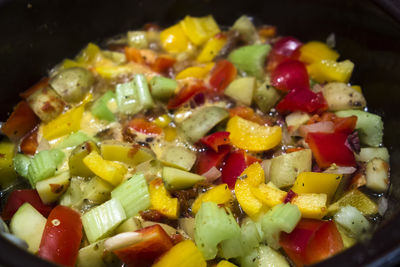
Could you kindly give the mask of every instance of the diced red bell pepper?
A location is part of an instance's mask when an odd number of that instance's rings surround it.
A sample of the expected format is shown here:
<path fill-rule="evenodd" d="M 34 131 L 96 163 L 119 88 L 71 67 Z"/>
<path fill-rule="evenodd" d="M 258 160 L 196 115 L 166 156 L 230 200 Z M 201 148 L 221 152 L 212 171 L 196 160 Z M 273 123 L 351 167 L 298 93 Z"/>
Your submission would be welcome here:
<path fill-rule="evenodd" d="M 309 83 L 309 79 L 306 67 L 303 63 L 297 60 L 288 60 L 281 63 L 272 71 L 271 76 L 271 85 L 280 90 L 285 91 L 289 91 L 296 88 L 309 89 L 310 85 Z"/>
<path fill-rule="evenodd" d="M 151 67 L 152 69 L 153 70 L 159 73 L 166 73 L 168 69 L 174 67 L 172 66 L 176 63 L 176 59 L 175 59 L 172 57 L 165 55 L 160 55 L 162 56 L 158 56 L 155 61 L 152 65 Z"/>
<path fill-rule="evenodd" d="M 287 36 L 288 37 L 283 37 L 278 40 L 274 45 L 271 50 L 268 57 L 268 65 L 267 67 L 268 71 L 272 71 L 281 63 L 287 60 L 294 59 L 298 59 L 300 55 L 300 52 L 298 48 L 303 44 L 300 41 L 293 37 Z"/>
<path fill-rule="evenodd" d="M 228 184 L 229 189 L 234 189 L 237 178 L 241 175 L 240 174 L 247 168 L 244 152 L 245 151 L 239 150 L 230 153 L 227 158 L 223 167 L 221 176 L 222 182 Z"/>
<path fill-rule="evenodd" d="M 151 122 L 150 122 L 143 118 L 135 118 L 128 122 L 128 128 L 134 129 L 135 131 L 148 135 L 160 135 L 162 132 L 162 128 Z"/>
<path fill-rule="evenodd" d="M 160 225 L 156 224 L 137 231 L 135 232 L 141 233 L 142 241 L 134 244 L 127 247 L 116 250 L 113 252 L 128 266 L 139 266 L 144 267 L 151 266 L 156 259 L 162 254 L 169 250 L 173 246 L 173 242 L 166 232 L 164 231 Z"/>
<path fill-rule="evenodd" d="M 75 266 L 82 238 L 82 224 L 80 214 L 76 211 L 68 207 L 59 205 L 54 208 L 50 214 L 47 220 L 43 233 L 39 249 L 38 255 L 45 259 L 63 266 Z"/>
<path fill-rule="evenodd" d="M 196 167 L 195 166 L 196 173 L 201 175 L 203 174 L 213 167 L 219 168 L 222 163 L 224 159 L 228 154 L 232 148 L 228 145 L 224 145 L 219 147 L 218 152 L 213 151 L 215 150 L 210 149 L 206 149 L 206 150 L 199 153 L 198 154 L 197 158 Z"/>
<path fill-rule="evenodd" d="M 261 125 L 265 125 L 270 123 L 269 119 L 267 117 L 263 117 L 260 115 L 254 112 L 254 111 L 252 108 L 244 106 L 239 106 L 231 109 L 229 109 L 230 118 L 231 117 L 238 116 L 247 120 L 249 120 L 257 123 Z"/>
<path fill-rule="evenodd" d="M 34 155 L 36 152 L 38 146 L 38 142 L 37 138 L 38 134 L 38 128 L 36 128 L 23 138 L 20 144 L 20 150 L 25 154 L 30 155 Z"/>
<path fill-rule="evenodd" d="M 334 121 L 335 126 L 334 131 L 337 133 L 351 134 L 355 129 L 357 121 L 357 116 L 349 116 L 351 117 L 338 118 L 340 117 L 335 118 Z"/>
<path fill-rule="evenodd" d="M 140 64 L 144 64 L 146 62 L 141 54 L 139 49 L 132 47 L 125 47 L 125 55 L 127 60 L 130 61 Z"/>
<path fill-rule="evenodd" d="M 262 161 L 262 160 L 247 153 L 245 153 L 245 161 L 247 166 L 251 166 L 250 165 L 256 162 L 261 163 Z"/>
<path fill-rule="evenodd" d="M 308 89 L 298 88 L 294 88 L 277 104 L 276 108 L 279 112 L 283 113 L 288 112 L 301 111 L 309 113 L 320 112 L 327 110 L 328 106 L 326 101 L 323 96 L 321 92 L 315 93 Z"/>
<path fill-rule="evenodd" d="M 17 105 L 7 121 L 3 124 L 1 128 L 4 134 L 12 140 L 17 141 L 30 131 L 39 123 L 39 119 L 33 111 L 25 101 L 20 101 Z"/>
<path fill-rule="evenodd" d="M 16 190 L 12 191 L 8 197 L 7 201 L 4 208 L 2 212 L 2 218 L 5 220 L 10 220 L 15 213 L 19 208 L 22 205 L 27 202 L 30 204 L 38 211 L 44 216 L 47 217 L 50 213 L 54 206 L 44 204 L 41 199 L 37 191 L 33 189 L 23 189 L 21 190 Z"/>
<path fill-rule="evenodd" d="M 310 219 L 302 219 L 293 231 L 289 234 L 282 232 L 280 236 L 280 244 L 291 260 L 298 266 L 308 265 L 316 263 L 329 257 L 339 252 L 343 249 L 343 242 L 340 234 L 336 227 L 335 223 L 332 221 L 326 221 Z"/>
<path fill-rule="evenodd" d="M 345 144 L 348 136 L 347 134 L 339 133 L 309 133 L 306 138 L 306 141 L 310 147 L 314 156 L 319 167 L 323 168 L 327 168 L 334 163 L 340 166 L 356 166 L 355 158 L 353 153 Z"/>
<path fill-rule="evenodd" d="M 200 141 L 211 148 L 216 152 L 218 152 L 218 150 L 219 146 L 224 145 L 226 145 L 230 143 L 229 137 L 230 133 L 228 132 L 217 132 L 210 135 L 203 137 Z"/>
<path fill-rule="evenodd" d="M 169 109 L 175 109 L 179 107 L 191 99 L 197 94 L 206 91 L 207 89 L 202 82 L 198 82 L 196 83 L 184 86 L 178 93 L 178 94 L 169 100 L 167 107 Z"/>
<path fill-rule="evenodd" d="M 237 72 L 236 68 L 232 63 L 227 60 L 219 60 L 211 72 L 211 76 L 209 82 L 211 88 L 216 91 L 221 92 L 236 78 Z"/>

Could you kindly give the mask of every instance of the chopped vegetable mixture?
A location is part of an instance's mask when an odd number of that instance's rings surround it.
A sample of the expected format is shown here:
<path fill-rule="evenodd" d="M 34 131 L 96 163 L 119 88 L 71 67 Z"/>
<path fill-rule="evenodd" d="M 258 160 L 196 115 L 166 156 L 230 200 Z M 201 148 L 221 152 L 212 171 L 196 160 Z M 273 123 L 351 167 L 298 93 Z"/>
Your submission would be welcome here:
<path fill-rule="evenodd" d="M 132 31 L 99 45 L 90 42 L 74 59 L 66 59 L 34 86 L 21 94 L 22 98 L 1 128 L 4 137 L 0 143 L 0 183 L 4 197 L 1 233 L 39 257 L 64 266 L 132 266 L 181 267 L 212 266 L 223 267 L 300 266 L 313 264 L 336 254 L 368 236 L 384 211 L 389 183 L 389 153 L 382 143 L 383 125 L 381 117 L 366 111 L 366 102 L 360 86 L 349 83 L 355 65 L 349 59 L 341 59 L 338 52 L 321 41 L 302 42 L 292 36 L 278 36 L 276 28 L 268 25 L 255 26 L 249 16 L 242 16 L 230 27 L 220 28 L 212 16 L 200 17 L 187 16 L 176 24 L 164 29 L 155 24 L 146 24 L 142 30 Z"/>

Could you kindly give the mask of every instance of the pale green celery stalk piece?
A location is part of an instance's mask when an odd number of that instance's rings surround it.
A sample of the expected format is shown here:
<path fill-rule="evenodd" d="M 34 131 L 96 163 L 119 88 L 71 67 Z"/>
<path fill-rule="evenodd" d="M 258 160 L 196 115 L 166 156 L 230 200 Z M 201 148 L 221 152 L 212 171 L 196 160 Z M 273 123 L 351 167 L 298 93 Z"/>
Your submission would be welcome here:
<path fill-rule="evenodd" d="M 339 209 L 339 210 L 334 216 L 334 220 L 339 224 L 352 233 L 354 236 L 359 238 L 363 233 L 366 233 L 371 226 L 367 219 L 363 216 L 361 212 L 353 206 L 348 205 Z"/>
<path fill-rule="evenodd" d="M 119 200 L 124 208 L 127 217 L 131 217 L 137 215 L 141 211 L 148 209 L 151 205 L 150 200 L 150 196 L 146 180 L 143 173 L 137 173 L 114 189 L 111 193 L 111 197 Z"/>
<path fill-rule="evenodd" d="M 85 133 L 81 131 L 77 131 L 77 132 L 72 133 L 59 143 L 56 147 L 59 149 L 63 149 L 71 147 L 75 147 L 78 145 L 82 144 L 82 143 L 87 141 L 90 140 L 94 141 L 94 138 L 93 138 L 89 136 Z"/>
<path fill-rule="evenodd" d="M 301 218 L 301 213 L 296 205 L 287 203 L 285 204 L 280 204 L 275 206 L 263 216 L 261 224 L 262 224 L 262 229 L 264 233 L 268 245 L 272 248 L 277 249 L 280 247 L 279 242 L 279 235 L 281 231 L 288 233 L 292 232 L 295 227 Z"/>
<path fill-rule="evenodd" d="M 130 82 L 122 84 L 117 84 L 116 89 L 116 98 L 119 112 L 125 114 L 130 114 L 130 115 L 138 113 L 143 108 L 138 98 L 138 94 L 135 87 L 134 82 L 135 81 L 130 81 Z"/>
<path fill-rule="evenodd" d="M 259 256 L 259 262 L 258 267 L 272 267 L 270 266 L 279 267 L 290 267 L 290 266 L 285 257 L 277 251 L 267 246 L 263 245 L 258 248 Z"/>
<path fill-rule="evenodd" d="M 205 180 L 205 177 L 193 173 L 170 167 L 163 167 L 162 176 L 163 179 L 169 189 L 173 189 L 178 190 L 185 189 L 191 187 L 195 184 L 201 181 Z"/>
<path fill-rule="evenodd" d="M 122 206 L 118 199 L 112 198 L 112 199 L 92 209 L 87 212 L 81 217 L 83 226 L 87 237 L 90 243 L 92 243 L 104 238 L 108 237 L 112 232 L 122 221 L 126 219 L 126 215 Z"/>
<path fill-rule="evenodd" d="M 225 207 L 219 207 L 215 202 L 204 202 L 195 217 L 195 243 L 203 255 L 206 260 L 214 259 L 216 257 L 218 250 L 218 244 L 225 240 L 229 239 L 240 238 L 240 228 L 229 209 Z"/>
<path fill-rule="evenodd" d="M 91 108 L 91 112 L 96 118 L 101 119 L 108 121 L 113 121 L 115 120 L 115 116 L 113 112 L 108 108 L 107 103 L 113 99 L 117 98 L 116 97 L 115 93 L 110 90 L 105 93 L 105 94 L 95 101 Z"/>
<path fill-rule="evenodd" d="M 147 81 L 144 75 L 142 74 L 138 74 L 134 76 L 134 81 L 139 102 L 140 102 L 142 107 L 145 109 L 151 108 L 154 104 L 153 100 L 151 96 Z"/>
<path fill-rule="evenodd" d="M 14 156 L 13 162 L 15 171 L 21 176 L 27 178 L 28 174 L 28 170 L 29 166 L 31 163 L 31 158 L 23 154 L 18 154 Z"/>
<path fill-rule="evenodd" d="M 58 149 L 54 149 L 50 150 L 45 150 L 40 152 L 35 155 L 31 161 L 31 163 L 28 168 L 28 177 L 31 184 L 34 187 L 37 182 L 52 176 L 56 171 L 58 165 L 61 164 L 65 157 L 65 153 Z"/>
<path fill-rule="evenodd" d="M 150 82 L 152 96 L 158 99 L 162 100 L 166 100 L 170 98 L 174 93 L 178 85 L 176 81 L 162 76 L 154 76 Z"/>

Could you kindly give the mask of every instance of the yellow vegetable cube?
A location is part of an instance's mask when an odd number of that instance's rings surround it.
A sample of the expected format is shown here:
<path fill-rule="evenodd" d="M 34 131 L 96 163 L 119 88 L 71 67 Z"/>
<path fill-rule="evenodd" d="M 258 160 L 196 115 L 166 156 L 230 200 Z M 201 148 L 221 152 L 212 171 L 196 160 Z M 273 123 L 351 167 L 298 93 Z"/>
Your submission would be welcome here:
<path fill-rule="evenodd" d="M 217 186 L 198 196 L 196 200 L 194 202 L 192 206 L 192 211 L 195 215 L 196 214 L 200 208 L 202 203 L 205 202 L 214 202 L 218 204 L 226 204 L 230 202 L 232 198 L 232 195 L 230 189 L 229 189 L 227 184 L 221 184 Z"/>
<path fill-rule="evenodd" d="M 189 240 L 184 241 L 180 242 L 164 254 L 153 265 L 153 267 L 206 267 L 207 264 L 200 250 L 196 246 L 193 241 Z"/>
<path fill-rule="evenodd" d="M 160 116 L 155 119 L 154 122 L 156 125 L 162 128 L 164 128 L 171 122 L 171 118 L 168 115 L 164 114 Z"/>
<path fill-rule="evenodd" d="M 356 208 L 364 215 L 372 215 L 378 213 L 378 208 L 377 204 L 366 195 L 360 191 L 356 189 L 348 192 L 343 196 L 336 202 L 330 205 L 328 209 L 329 213 L 333 213 L 337 212 L 340 208 L 345 206 L 350 205 Z"/>
<path fill-rule="evenodd" d="M 199 62 L 203 63 L 207 62 L 211 62 L 223 47 L 225 46 L 227 39 L 225 35 L 216 35 L 216 36 L 208 40 L 199 54 L 196 60 Z"/>
<path fill-rule="evenodd" d="M 153 159 L 154 157 L 152 153 L 149 149 L 144 148 L 135 146 L 132 146 L 132 144 L 125 143 L 113 140 L 107 140 L 101 143 L 101 154 L 105 160 L 116 161 L 123 162 L 131 166 L 135 166 L 139 164 Z"/>
<path fill-rule="evenodd" d="M 311 41 L 301 46 L 300 51 L 300 60 L 304 62 L 309 64 L 323 60 L 327 60 L 326 59 L 335 61 L 339 58 L 339 54 L 334 50 L 329 47 L 324 43 L 316 41 Z"/>
<path fill-rule="evenodd" d="M 150 197 L 152 209 L 154 209 L 171 219 L 177 219 L 179 215 L 179 203 L 177 198 L 172 198 L 169 194 L 165 187 L 162 178 L 158 178 L 150 182 L 149 187 Z"/>
<path fill-rule="evenodd" d="M 352 72 L 354 68 L 354 63 L 349 60 L 341 61 L 343 62 L 337 62 L 333 60 L 323 60 L 310 64 L 307 68 L 309 74 L 313 79 L 319 83 L 330 82 L 335 82 L 333 81 L 347 83 L 351 76 Z"/>
<path fill-rule="evenodd" d="M 240 179 L 240 178 L 236 181 L 235 188 L 235 193 L 236 197 L 244 212 L 251 217 L 255 217 L 262 211 L 263 205 L 261 201 L 257 198 L 256 198 L 252 192 L 252 188 L 251 184 L 246 181 L 246 179 Z"/>
<path fill-rule="evenodd" d="M 220 261 L 216 266 L 217 267 L 235 267 L 238 266 L 228 261 L 224 260 Z"/>
<path fill-rule="evenodd" d="M 190 45 L 190 41 L 189 40 L 186 36 L 180 24 L 176 24 L 164 30 L 160 33 L 160 39 L 162 46 L 167 52 L 172 53 L 177 53 L 184 52 L 188 49 Z"/>
<path fill-rule="evenodd" d="M 257 186 L 260 184 L 265 182 L 265 178 L 264 171 L 260 164 L 261 163 L 255 162 L 244 170 L 241 175 L 242 177 L 245 176 L 248 183 L 253 186 Z"/>
<path fill-rule="evenodd" d="M 288 193 L 284 191 L 272 186 L 268 184 L 261 184 L 257 187 L 252 188 L 252 193 L 264 204 L 268 206 L 268 207 L 272 207 L 281 203 L 282 203 L 287 194 Z"/>
<path fill-rule="evenodd" d="M 209 16 L 199 18 L 197 17 L 186 16 L 180 23 L 184 32 L 189 39 L 196 45 L 200 45 L 206 42 L 210 38 L 221 31 L 219 28 L 213 17 L 211 15 Z"/>
<path fill-rule="evenodd" d="M 297 177 L 293 186 L 291 190 L 297 193 L 322 193 L 327 194 L 328 200 L 332 198 L 343 176 L 339 174 L 321 173 L 311 172 L 301 172 Z"/>
<path fill-rule="evenodd" d="M 178 80 L 181 79 L 190 78 L 188 77 L 201 79 L 203 78 L 208 74 L 215 64 L 214 63 L 210 63 L 204 66 L 197 66 L 189 67 L 183 70 L 176 75 L 176 79 Z"/>
<path fill-rule="evenodd" d="M 53 120 L 43 126 L 42 131 L 43 129 L 43 135 L 47 140 L 51 140 L 77 131 L 80 129 L 80 124 L 83 114 L 84 110 L 84 106 L 80 104 L 80 106 L 73 108 L 62 114 Z"/>
<path fill-rule="evenodd" d="M 124 177 L 127 172 L 127 168 L 123 165 L 119 163 L 111 161 L 105 160 L 95 151 L 93 151 L 83 159 L 84 164 L 94 173 L 101 178 L 115 186 L 121 183 Z"/>
<path fill-rule="evenodd" d="M 232 143 L 237 147 L 243 149 L 253 151 L 262 151 L 270 149 L 280 144 L 282 137 L 282 129 L 278 126 L 272 126 L 274 127 L 264 126 L 260 125 L 251 121 L 246 120 L 238 116 L 233 116 L 228 122 L 227 127 L 227 131 L 230 132 L 230 139 Z"/>
<path fill-rule="evenodd" d="M 327 200 L 327 195 L 325 194 L 315 194 L 309 193 L 307 194 L 300 194 L 292 199 L 291 203 L 298 206 L 303 218 L 321 219 L 322 218 L 327 214 L 327 208 L 326 204 Z"/>

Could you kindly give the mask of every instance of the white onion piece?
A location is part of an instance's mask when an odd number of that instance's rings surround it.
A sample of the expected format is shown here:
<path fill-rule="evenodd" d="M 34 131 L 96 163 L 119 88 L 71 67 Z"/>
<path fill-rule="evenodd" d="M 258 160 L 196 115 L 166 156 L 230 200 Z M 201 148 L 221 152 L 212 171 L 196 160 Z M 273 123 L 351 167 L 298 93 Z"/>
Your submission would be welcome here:
<path fill-rule="evenodd" d="M 324 173 L 342 174 L 350 174 L 354 173 L 357 169 L 353 167 L 337 166 L 333 167 L 331 167 L 325 170 Z"/>
<path fill-rule="evenodd" d="M 322 121 L 320 122 L 319 122 L 307 125 L 301 125 L 299 128 L 299 132 L 300 136 L 305 137 L 306 137 L 308 133 L 313 132 L 333 133 L 334 131 L 334 123 L 330 121 Z"/>
<path fill-rule="evenodd" d="M 134 244 L 141 242 L 143 238 L 141 234 L 136 232 L 125 232 L 116 235 L 108 239 L 104 242 L 104 246 L 106 250 L 110 251 L 114 251 L 121 248 L 127 247 Z"/>
<path fill-rule="evenodd" d="M 387 198 L 383 197 L 381 197 L 378 201 L 378 211 L 381 216 L 383 216 L 385 213 L 388 207 L 388 202 Z"/>
<path fill-rule="evenodd" d="M 212 182 L 216 180 L 221 176 L 221 172 L 214 166 L 211 168 L 206 172 L 201 175 L 205 177 L 207 182 Z"/>

